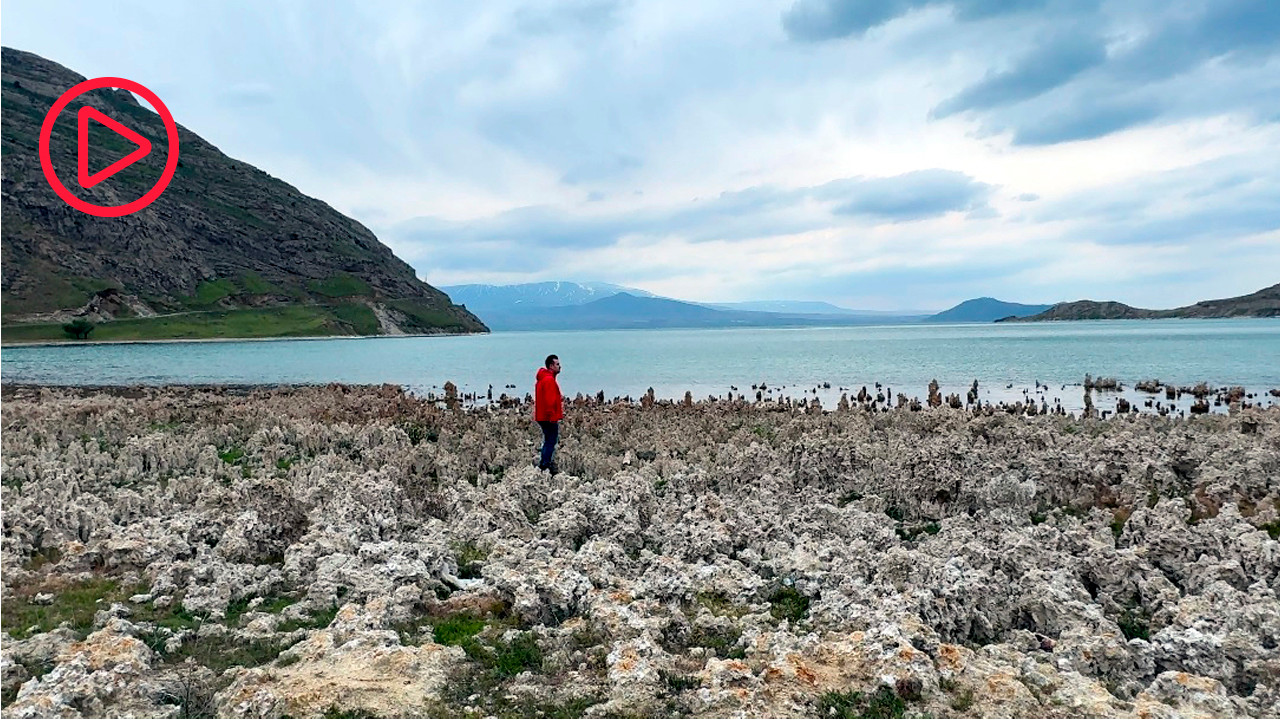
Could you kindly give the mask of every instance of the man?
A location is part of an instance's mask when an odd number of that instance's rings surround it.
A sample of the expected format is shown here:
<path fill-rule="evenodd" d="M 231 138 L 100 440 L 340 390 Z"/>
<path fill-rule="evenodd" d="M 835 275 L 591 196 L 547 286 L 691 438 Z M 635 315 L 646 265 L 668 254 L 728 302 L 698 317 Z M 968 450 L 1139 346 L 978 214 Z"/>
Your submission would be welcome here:
<path fill-rule="evenodd" d="M 538 468 L 550 471 L 553 476 L 559 472 L 554 462 L 553 457 L 558 436 L 559 421 L 563 418 L 563 399 L 556 378 L 562 368 L 557 355 L 551 354 L 545 360 L 545 366 L 538 370 L 536 377 L 534 416 L 542 430 L 544 440 Z"/>

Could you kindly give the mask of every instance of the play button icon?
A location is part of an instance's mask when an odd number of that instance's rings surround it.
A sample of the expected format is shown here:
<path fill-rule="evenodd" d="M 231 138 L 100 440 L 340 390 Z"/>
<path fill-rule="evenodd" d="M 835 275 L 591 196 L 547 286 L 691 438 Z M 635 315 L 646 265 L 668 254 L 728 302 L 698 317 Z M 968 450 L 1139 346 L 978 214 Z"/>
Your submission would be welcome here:
<path fill-rule="evenodd" d="M 86 105 L 81 107 L 78 113 L 78 181 L 83 188 L 88 189 L 112 176 L 141 159 L 151 152 L 152 146 L 148 139 L 90 106 Z M 90 120 L 95 120 L 138 146 L 136 150 L 94 174 L 90 175 L 88 168 L 89 145 L 88 138 Z"/>

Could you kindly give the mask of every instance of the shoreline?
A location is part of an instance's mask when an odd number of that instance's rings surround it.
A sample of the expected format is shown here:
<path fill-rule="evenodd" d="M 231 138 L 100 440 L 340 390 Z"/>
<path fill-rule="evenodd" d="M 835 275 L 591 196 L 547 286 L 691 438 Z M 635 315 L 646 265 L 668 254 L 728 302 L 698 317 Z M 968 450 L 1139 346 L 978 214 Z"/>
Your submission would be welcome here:
<path fill-rule="evenodd" d="M 1233 414 L 1241 410 L 1268 410 L 1280 408 L 1280 388 L 1248 389 L 1243 386 L 1163 383 L 1145 388 L 1120 384 L 1119 389 L 1103 386 L 1087 389 L 1083 383 L 1068 383 L 1055 390 L 1046 384 L 1020 385 L 980 384 L 975 380 L 970 393 L 952 386 L 929 387 L 925 395 L 902 393 L 876 383 L 856 387 L 803 387 L 763 384 L 735 393 L 695 395 L 693 390 L 655 392 L 652 386 L 647 393 L 608 395 L 602 390 L 565 396 L 566 407 L 713 405 L 740 408 L 774 408 L 804 412 L 916 412 L 942 406 L 978 415 L 999 413 L 1025 417 L 1041 415 L 1106 418 L 1127 415 L 1191 416 Z M 136 399 L 166 392 L 206 392 L 222 395 L 245 396 L 260 392 L 339 388 L 347 392 L 384 392 L 389 388 L 429 403 L 466 410 L 518 407 L 527 404 L 527 389 L 489 386 L 487 391 L 456 385 L 451 398 L 442 385 L 398 383 L 352 383 L 333 381 L 266 383 L 185 383 L 57 384 L 19 381 L 0 383 L 0 398 L 9 399 L 46 390 L 73 393 L 83 396 L 94 394 Z M 1081 402 L 1063 401 L 1069 391 L 1084 398 Z"/>
<path fill-rule="evenodd" d="M 635 327 L 536 329 L 506 329 L 481 332 L 406 333 L 402 334 L 245 337 L 191 338 L 169 338 L 126 340 L 49 340 L 6 342 L 0 340 L 0 349 L 14 347 L 43 347 L 99 345 L 288 341 L 293 340 L 311 341 L 316 340 L 345 339 L 351 340 L 385 338 L 452 337 L 476 335 L 520 333 L 536 333 L 688 330 L 693 331 L 720 330 L 801 330 L 866 328 L 888 328 L 994 326 L 998 325 L 1026 327 L 1041 325 L 1059 325 L 1073 323 L 1116 323 L 1172 321 L 1280 320 L 1280 316 L 1225 316 L 1219 317 L 1056 319 L 1033 321 L 994 321 L 887 323 L 835 324 L 826 325 L 709 326 Z"/>
<path fill-rule="evenodd" d="M 146 345 L 159 344 L 214 343 L 337 340 L 361 340 L 385 338 L 453 337 L 492 334 L 488 332 L 474 332 L 410 333 L 375 335 L 332 335 L 310 336 L 284 336 L 229 338 L 172 338 L 129 340 L 82 340 L 0 342 L 0 349 L 19 347 L 50 347 L 73 346 L 121 345 L 139 344 Z"/>

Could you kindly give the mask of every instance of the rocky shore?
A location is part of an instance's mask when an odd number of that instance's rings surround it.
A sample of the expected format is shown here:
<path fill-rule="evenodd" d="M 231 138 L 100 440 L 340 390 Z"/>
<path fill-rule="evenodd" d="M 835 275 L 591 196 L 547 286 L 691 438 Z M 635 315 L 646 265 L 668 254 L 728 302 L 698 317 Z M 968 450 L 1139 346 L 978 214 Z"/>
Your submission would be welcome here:
<path fill-rule="evenodd" d="M 127 391 L 5 388 L 2 439 L 3 700 L 5 717 L 154 716 L 811 716 L 1258 717 L 1280 714 L 1280 408 L 1182 418 L 1130 412 L 1105 419 L 936 407 L 869 412 L 854 402 L 836 408 L 773 402 L 578 402 L 568 409 L 556 477 L 533 468 L 538 434 L 519 400 L 476 408 L 409 395 L 398 388 L 330 386 L 276 389 L 132 388 Z"/>

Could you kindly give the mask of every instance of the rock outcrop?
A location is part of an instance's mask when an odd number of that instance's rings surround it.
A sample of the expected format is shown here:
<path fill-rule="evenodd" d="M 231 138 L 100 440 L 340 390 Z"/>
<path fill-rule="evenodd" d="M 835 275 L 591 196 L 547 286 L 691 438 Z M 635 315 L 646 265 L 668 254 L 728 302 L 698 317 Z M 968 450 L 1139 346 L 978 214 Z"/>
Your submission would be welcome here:
<path fill-rule="evenodd" d="M 564 421 L 558 476 L 532 467 L 537 436 L 525 406 L 451 410 L 394 388 L 327 387 L 270 390 L 134 389 L 121 393 L 57 389 L 9 390 L 3 420 L 4 689 L 13 716 L 172 716 L 198 709 L 225 716 L 474 714 L 567 715 L 827 716 L 873 712 L 940 716 L 1275 716 L 1280 710 L 1280 409 L 1179 419 L 1130 413 L 1109 419 L 974 413 L 946 406 L 919 410 L 810 412 L 808 406 L 730 401 L 611 403 L 585 396 Z"/>

